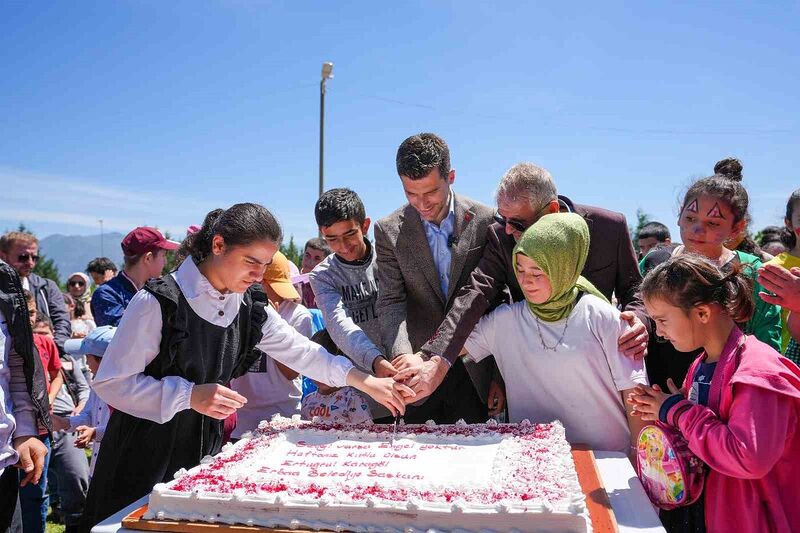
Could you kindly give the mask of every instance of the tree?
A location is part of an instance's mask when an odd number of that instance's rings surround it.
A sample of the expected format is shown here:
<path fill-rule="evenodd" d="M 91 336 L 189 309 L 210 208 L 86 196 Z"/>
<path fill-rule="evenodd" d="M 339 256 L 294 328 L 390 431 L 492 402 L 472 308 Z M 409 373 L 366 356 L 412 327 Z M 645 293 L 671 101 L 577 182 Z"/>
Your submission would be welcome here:
<path fill-rule="evenodd" d="M 66 289 L 61 283 L 59 270 L 55 264 L 53 259 L 48 259 L 39 249 L 39 259 L 33 270 L 34 273 L 43 278 L 50 279 L 54 281 L 61 289 L 62 291 Z M 24 223 L 19 223 L 18 232 L 34 235 L 30 230 L 28 230 Z"/>
<path fill-rule="evenodd" d="M 641 208 L 637 208 L 636 214 L 637 218 L 637 225 L 635 229 L 631 230 L 631 236 L 634 248 L 637 254 L 641 253 L 640 252 L 638 241 L 638 236 L 641 230 L 644 226 L 652 221 L 651 216 L 643 211 Z"/>
<path fill-rule="evenodd" d="M 284 244 L 280 247 L 280 251 L 286 256 L 289 261 L 295 264 L 299 268 L 301 264 L 302 256 L 300 250 L 295 243 L 292 235 L 289 240 L 288 244 Z"/>

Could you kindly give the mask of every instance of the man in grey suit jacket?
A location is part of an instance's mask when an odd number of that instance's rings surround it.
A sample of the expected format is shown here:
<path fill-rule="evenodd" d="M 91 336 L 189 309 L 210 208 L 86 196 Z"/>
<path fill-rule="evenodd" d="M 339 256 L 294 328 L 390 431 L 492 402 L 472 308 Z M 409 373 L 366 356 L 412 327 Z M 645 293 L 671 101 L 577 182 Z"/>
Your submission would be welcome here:
<path fill-rule="evenodd" d="M 393 357 L 393 363 L 398 370 L 418 365 L 422 361 L 416 353 L 431 336 L 444 318 L 458 290 L 467 283 L 482 254 L 488 226 L 492 223 L 493 209 L 455 193 L 450 189 L 455 179 L 455 171 L 450 168 L 449 151 L 445 142 L 435 134 L 423 133 L 406 139 L 398 150 L 396 163 L 408 203 L 375 224 L 375 238 L 379 293 L 376 307 L 387 356 Z M 501 385 L 491 379 L 496 375 L 494 362 L 491 358 L 484 364 L 465 363 L 459 359 L 454 361 L 442 385 L 422 404 L 408 407 L 404 419 L 410 423 L 421 423 L 431 419 L 439 423 L 452 423 L 462 418 L 468 422 L 485 422 L 488 414 L 487 402 L 496 413 L 504 402 Z"/>

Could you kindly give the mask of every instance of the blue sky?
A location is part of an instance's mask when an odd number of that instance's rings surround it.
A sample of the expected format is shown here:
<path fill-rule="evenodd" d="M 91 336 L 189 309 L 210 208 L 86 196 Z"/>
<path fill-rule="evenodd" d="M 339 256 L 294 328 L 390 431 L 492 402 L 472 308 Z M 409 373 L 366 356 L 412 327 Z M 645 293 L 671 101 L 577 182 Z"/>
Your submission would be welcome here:
<path fill-rule="evenodd" d="M 136 225 L 155 225 L 179 235 L 212 208 L 250 200 L 269 206 L 299 242 L 317 233 L 313 218 L 318 172 L 319 69 L 323 60 L 336 63 L 326 98 L 326 188 L 345 185 L 359 192 L 373 218 L 383 217 L 405 202 L 393 165 L 396 148 L 405 137 L 421 131 L 435 131 L 449 141 L 458 191 L 488 204 L 501 174 L 514 163 L 528 159 L 551 170 L 560 192 L 574 200 L 623 212 L 632 220 L 638 207 L 675 229 L 678 197 L 692 177 L 710 174 L 716 160 L 732 154 L 743 160 L 755 228 L 780 222 L 787 197 L 797 186 L 800 165 L 798 3 L 690 2 L 593 3 L 381 2 L 142 1 L 2 2 L 0 11 L 0 231 L 24 222 L 38 234 L 97 234 L 101 217 L 107 230 L 127 231 Z"/>

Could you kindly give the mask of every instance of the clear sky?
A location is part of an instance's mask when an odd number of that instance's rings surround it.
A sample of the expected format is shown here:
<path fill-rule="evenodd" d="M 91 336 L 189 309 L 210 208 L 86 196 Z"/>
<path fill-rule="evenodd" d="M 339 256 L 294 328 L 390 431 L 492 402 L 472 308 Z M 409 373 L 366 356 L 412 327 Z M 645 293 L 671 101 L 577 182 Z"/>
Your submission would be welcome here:
<path fill-rule="evenodd" d="M 457 191 L 490 204 L 500 175 L 514 163 L 528 159 L 551 170 L 560 192 L 577 201 L 624 212 L 631 222 L 638 207 L 675 230 L 678 196 L 693 176 L 709 175 L 716 160 L 732 154 L 743 161 L 755 229 L 781 221 L 787 195 L 800 184 L 800 82 L 800 5 L 796 2 L 647 2 L 574 4 L 565 2 L 336 2 L 106 0 L 73 2 L 5 1 L 0 7 L 0 231 L 24 222 L 38 234 L 97 234 L 101 218 L 107 230 L 127 231 L 136 225 L 155 225 L 179 235 L 211 209 L 241 201 L 256 201 L 272 209 L 299 242 L 317 233 L 312 214 L 318 185 L 319 74 L 323 60 L 336 63 L 326 98 L 326 188 L 345 185 L 359 192 L 374 220 L 405 203 L 393 163 L 397 146 L 407 136 L 422 131 L 436 131 L 450 143 Z"/>

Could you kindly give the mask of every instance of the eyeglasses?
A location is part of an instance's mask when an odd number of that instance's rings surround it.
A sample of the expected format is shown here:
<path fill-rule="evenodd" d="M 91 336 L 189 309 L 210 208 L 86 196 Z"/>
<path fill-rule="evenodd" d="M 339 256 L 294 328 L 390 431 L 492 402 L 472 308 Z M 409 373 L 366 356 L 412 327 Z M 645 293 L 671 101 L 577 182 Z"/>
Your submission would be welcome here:
<path fill-rule="evenodd" d="M 81 280 L 77 280 L 73 281 L 69 281 L 69 286 L 72 286 L 81 287 L 85 286 L 85 282 Z"/>
<path fill-rule="evenodd" d="M 516 220 L 506 218 L 498 212 L 493 215 L 493 219 L 504 227 L 508 225 L 517 231 L 524 232 L 544 215 L 543 211 L 549 208 L 551 202 L 548 202 L 536 212 L 536 215 L 532 222 L 528 225 Z"/>
<path fill-rule="evenodd" d="M 494 220 L 504 227 L 507 225 L 518 231 L 523 232 L 527 230 L 527 227 L 522 223 L 518 221 L 512 219 L 508 219 L 500 214 L 501 213 L 497 212 L 492 216 Z"/>
<path fill-rule="evenodd" d="M 25 253 L 24 254 L 20 254 L 17 258 L 19 262 L 26 262 L 31 259 L 34 263 L 38 262 L 40 256 L 31 254 Z"/>

